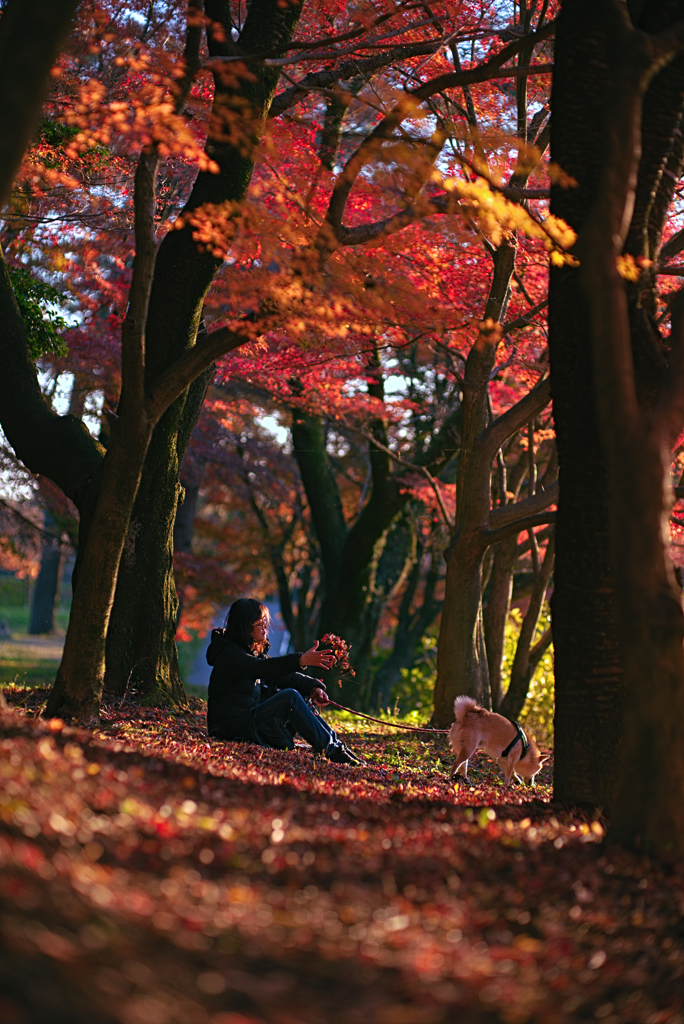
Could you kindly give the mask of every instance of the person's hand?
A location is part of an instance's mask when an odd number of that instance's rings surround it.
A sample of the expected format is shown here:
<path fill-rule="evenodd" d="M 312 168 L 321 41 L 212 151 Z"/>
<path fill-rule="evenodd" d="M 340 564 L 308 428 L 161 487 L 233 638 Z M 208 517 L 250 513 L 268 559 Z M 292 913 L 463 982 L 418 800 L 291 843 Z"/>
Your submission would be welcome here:
<path fill-rule="evenodd" d="M 318 687 L 313 689 L 310 695 L 311 699 L 315 704 L 323 706 L 330 702 L 328 695 L 322 688 Z"/>
<path fill-rule="evenodd" d="M 317 651 L 319 641 L 317 640 L 309 650 L 300 656 L 300 666 L 303 667 L 309 666 L 320 667 L 326 670 L 330 669 L 333 665 L 335 661 L 335 655 L 330 651 Z"/>

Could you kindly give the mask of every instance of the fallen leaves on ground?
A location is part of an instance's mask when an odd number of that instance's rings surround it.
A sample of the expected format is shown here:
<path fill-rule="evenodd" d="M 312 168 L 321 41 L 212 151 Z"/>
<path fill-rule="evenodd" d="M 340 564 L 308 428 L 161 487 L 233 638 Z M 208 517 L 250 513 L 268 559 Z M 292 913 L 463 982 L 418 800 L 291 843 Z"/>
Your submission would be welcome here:
<path fill-rule="evenodd" d="M 115 703 L 105 708 L 99 730 L 72 729 L 34 716 L 44 693 L 8 689 L 7 698 L 25 709 L 0 711 L 0 906 L 1 910 L 0 1017 L 4 1024 L 357 1024 L 442 1024 L 448 1021 L 514 1024 L 595 1020 L 615 1024 L 674 1024 L 682 1018 L 684 877 L 680 864 L 660 864 L 605 845 L 599 818 L 552 806 L 548 765 L 538 787 L 503 789 L 499 768 L 480 755 L 473 760 L 470 785 L 448 783 L 451 762 L 443 735 L 399 733 L 386 726 L 339 724 L 349 745 L 369 762 L 363 767 L 335 766 L 299 747 L 292 753 L 206 739 L 202 702 L 193 699 L 188 714 Z"/>

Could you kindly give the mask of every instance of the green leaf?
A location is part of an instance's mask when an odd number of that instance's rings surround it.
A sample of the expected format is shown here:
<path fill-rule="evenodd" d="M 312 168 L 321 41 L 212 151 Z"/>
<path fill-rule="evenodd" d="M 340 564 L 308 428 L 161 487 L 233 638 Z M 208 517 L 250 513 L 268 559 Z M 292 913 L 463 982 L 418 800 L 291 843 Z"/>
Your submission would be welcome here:
<path fill-rule="evenodd" d="M 23 318 L 32 357 L 36 359 L 47 353 L 62 356 L 67 355 L 67 348 L 59 333 L 68 328 L 69 324 L 64 318 L 48 307 L 55 305 L 63 305 L 66 297 L 58 289 L 34 277 L 28 269 L 21 267 L 9 267 L 8 269 L 15 296 Z"/>

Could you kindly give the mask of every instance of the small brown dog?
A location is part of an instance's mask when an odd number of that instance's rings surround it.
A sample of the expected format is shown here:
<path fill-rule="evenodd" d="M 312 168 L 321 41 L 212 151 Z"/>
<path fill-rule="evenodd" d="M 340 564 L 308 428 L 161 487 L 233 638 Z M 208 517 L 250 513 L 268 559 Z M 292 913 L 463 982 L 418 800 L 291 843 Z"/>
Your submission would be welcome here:
<path fill-rule="evenodd" d="M 455 720 L 449 732 L 449 742 L 456 757 L 456 761 L 450 775 L 451 779 L 465 764 L 464 777 L 467 778 L 468 760 L 479 747 L 497 761 L 504 773 L 506 787 L 510 784 L 513 775 L 527 780 L 530 786 L 549 755 L 540 756 L 536 743 L 533 738 L 527 739 L 518 725 L 498 714 L 484 709 L 470 696 L 458 696 L 454 704 Z"/>

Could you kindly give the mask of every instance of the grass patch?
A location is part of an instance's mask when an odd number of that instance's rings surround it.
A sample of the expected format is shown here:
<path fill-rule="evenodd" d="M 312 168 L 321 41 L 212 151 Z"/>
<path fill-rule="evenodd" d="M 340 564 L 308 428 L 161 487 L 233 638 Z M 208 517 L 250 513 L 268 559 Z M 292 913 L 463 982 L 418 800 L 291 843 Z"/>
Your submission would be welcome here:
<path fill-rule="evenodd" d="M 0 686 L 15 682 L 32 687 L 52 687 L 61 658 L 61 645 L 57 640 L 23 636 L 15 639 L 0 641 Z"/>
<path fill-rule="evenodd" d="M 30 604 L 0 603 L 0 621 L 5 620 L 13 636 L 28 634 L 30 619 Z M 63 603 L 55 609 L 55 627 L 57 633 L 65 633 L 68 624 L 70 609 L 70 603 Z"/>

